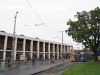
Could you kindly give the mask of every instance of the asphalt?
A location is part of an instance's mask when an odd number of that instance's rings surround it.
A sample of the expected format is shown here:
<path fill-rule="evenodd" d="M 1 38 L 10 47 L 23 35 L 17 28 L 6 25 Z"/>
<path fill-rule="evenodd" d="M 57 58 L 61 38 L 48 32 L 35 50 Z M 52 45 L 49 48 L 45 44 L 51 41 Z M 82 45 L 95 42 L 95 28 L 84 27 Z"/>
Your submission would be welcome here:
<path fill-rule="evenodd" d="M 54 64 L 53 62 L 52 64 L 50 60 L 48 60 L 43 62 L 41 61 L 35 61 L 35 64 L 32 64 L 31 61 L 26 62 L 22 61 L 21 62 L 17 62 L 15 63 L 20 63 L 18 68 L 18 65 L 14 64 L 13 64 L 11 68 L 9 67 L 8 67 L 7 63 L 5 69 L 6 70 L 1 70 L 1 65 L 0 68 L 0 75 L 29 75 L 39 73 L 41 72 L 49 69 L 57 66 L 70 61 L 71 60 L 63 60 L 65 61 L 59 60 L 55 60 Z"/>

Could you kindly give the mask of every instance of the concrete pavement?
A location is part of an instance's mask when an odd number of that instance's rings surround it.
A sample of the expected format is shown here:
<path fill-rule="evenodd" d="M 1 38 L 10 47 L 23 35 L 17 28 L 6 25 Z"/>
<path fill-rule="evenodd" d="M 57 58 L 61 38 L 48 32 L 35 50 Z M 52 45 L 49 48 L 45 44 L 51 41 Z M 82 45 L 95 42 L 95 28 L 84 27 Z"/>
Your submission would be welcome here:
<path fill-rule="evenodd" d="M 0 71 L 0 75 L 28 75 L 40 72 L 48 69 L 56 66 L 70 61 L 71 60 L 64 60 L 64 62 L 61 60 L 55 60 L 54 64 L 53 62 L 52 64 L 51 61 L 44 61 L 43 63 L 40 61 L 36 61 L 34 65 L 30 62 L 32 61 L 26 63 L 24 62 L 20 62 L 19 68 L 14 68 L 10 70 L 6 65 L 6 67 L 5 71 Z"/>

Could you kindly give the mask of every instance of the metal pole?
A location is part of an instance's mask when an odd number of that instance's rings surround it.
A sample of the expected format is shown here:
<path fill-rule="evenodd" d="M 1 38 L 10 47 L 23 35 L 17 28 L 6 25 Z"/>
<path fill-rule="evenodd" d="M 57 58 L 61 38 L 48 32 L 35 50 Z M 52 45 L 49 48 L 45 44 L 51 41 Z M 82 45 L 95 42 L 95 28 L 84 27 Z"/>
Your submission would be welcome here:
<path fill-rule="evenodd" d="M 65 31 L 59 31 L 62 32 L 62 58 L 63 60 L 61 61 L 64 61 L 64 53 L 63 42 L 63 32 Z"/>
<path fill-rule="evenodd" d="M 64 61 L 64 53 L 63 42 L 63 32 L 65 31 L 60 31 L 58 32 L 62 32 L 62 61 Z"/>
<path fill-rule="evenodd" d="M 11 60 L 12 61 L 14 61 L 14 52 L 15 40 L 15 35 L 16 23 L 17 16 L 18 12 L 16 12 L 15 16 L 14 19 L 15 17 L 14 25 L 13 36 L 12 47 Z"/>
<path fill-rule="evenodd" d="M 63 30 L 62 33 L 62 50 L 63 54 L 62 52 L 63 62 L 64 60 L 64 52 L 63 41 Z"/>

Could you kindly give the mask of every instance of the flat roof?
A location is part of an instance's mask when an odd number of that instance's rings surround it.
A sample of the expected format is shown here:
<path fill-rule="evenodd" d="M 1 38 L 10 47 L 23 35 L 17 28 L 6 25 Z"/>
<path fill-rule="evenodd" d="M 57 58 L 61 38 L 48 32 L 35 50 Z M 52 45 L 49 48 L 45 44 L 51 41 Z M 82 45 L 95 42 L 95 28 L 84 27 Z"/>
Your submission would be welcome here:
<path fill-rule="evenodd" d="M 15 34 L 15 37 L 23 39 L 32 40 L 43 42 L 51 43 L 60 44 L 61 46 L 62 43 L 53 41 L 46 40 L 40 39 L 37 37 L 35 38 L 22 35 L 24 34 L 19 35 Z M 6 31 L 2 32 L 0 30 L 0 35 L 8 36 L 13 37 L 13 34 L 9 33 L 4 32 Z M 70 45 L 66 43 L 63 43 L 64 44 L 62 45 L 72 46 L 74 45 Z"/>

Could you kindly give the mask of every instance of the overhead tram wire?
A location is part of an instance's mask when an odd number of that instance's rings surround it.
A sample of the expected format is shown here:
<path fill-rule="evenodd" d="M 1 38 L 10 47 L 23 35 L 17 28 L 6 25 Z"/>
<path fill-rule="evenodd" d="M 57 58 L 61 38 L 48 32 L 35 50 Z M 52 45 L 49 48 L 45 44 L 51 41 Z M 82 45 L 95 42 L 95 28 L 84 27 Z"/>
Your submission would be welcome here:
<path fill-rule="evenodd" d="M 26 2 L 30 7 L 34 13 L 35 15 L 36 13 L 36 15 L 46 28 L 55 35 L 61 40 L 62 40 L 58 35 L 53 32 L 55 31 L 53 31 L 48 27 L 47 26 L 43 21 L 36 11 L 32 8 L 31 4 L 26 0 L 25 0 Z"/>
<path fill-rule="evenodd" d="M 61 40 L 62 40 L 58 35 L 53 32 L 55 31 L 53 31 L 48 27 L 46 27 L 48 26 L 44 24 L 44 25 L 48 30 L 54 34 Z"/>
<path fill-rule="evenodd" d="M 32 7 L 30 3 L 26 0 L 25 0 L 28 5 L 29 5 L 33 12 L 34 12 L 41 22 L 43 22 L 39 15 L 38 14 Z"/>

